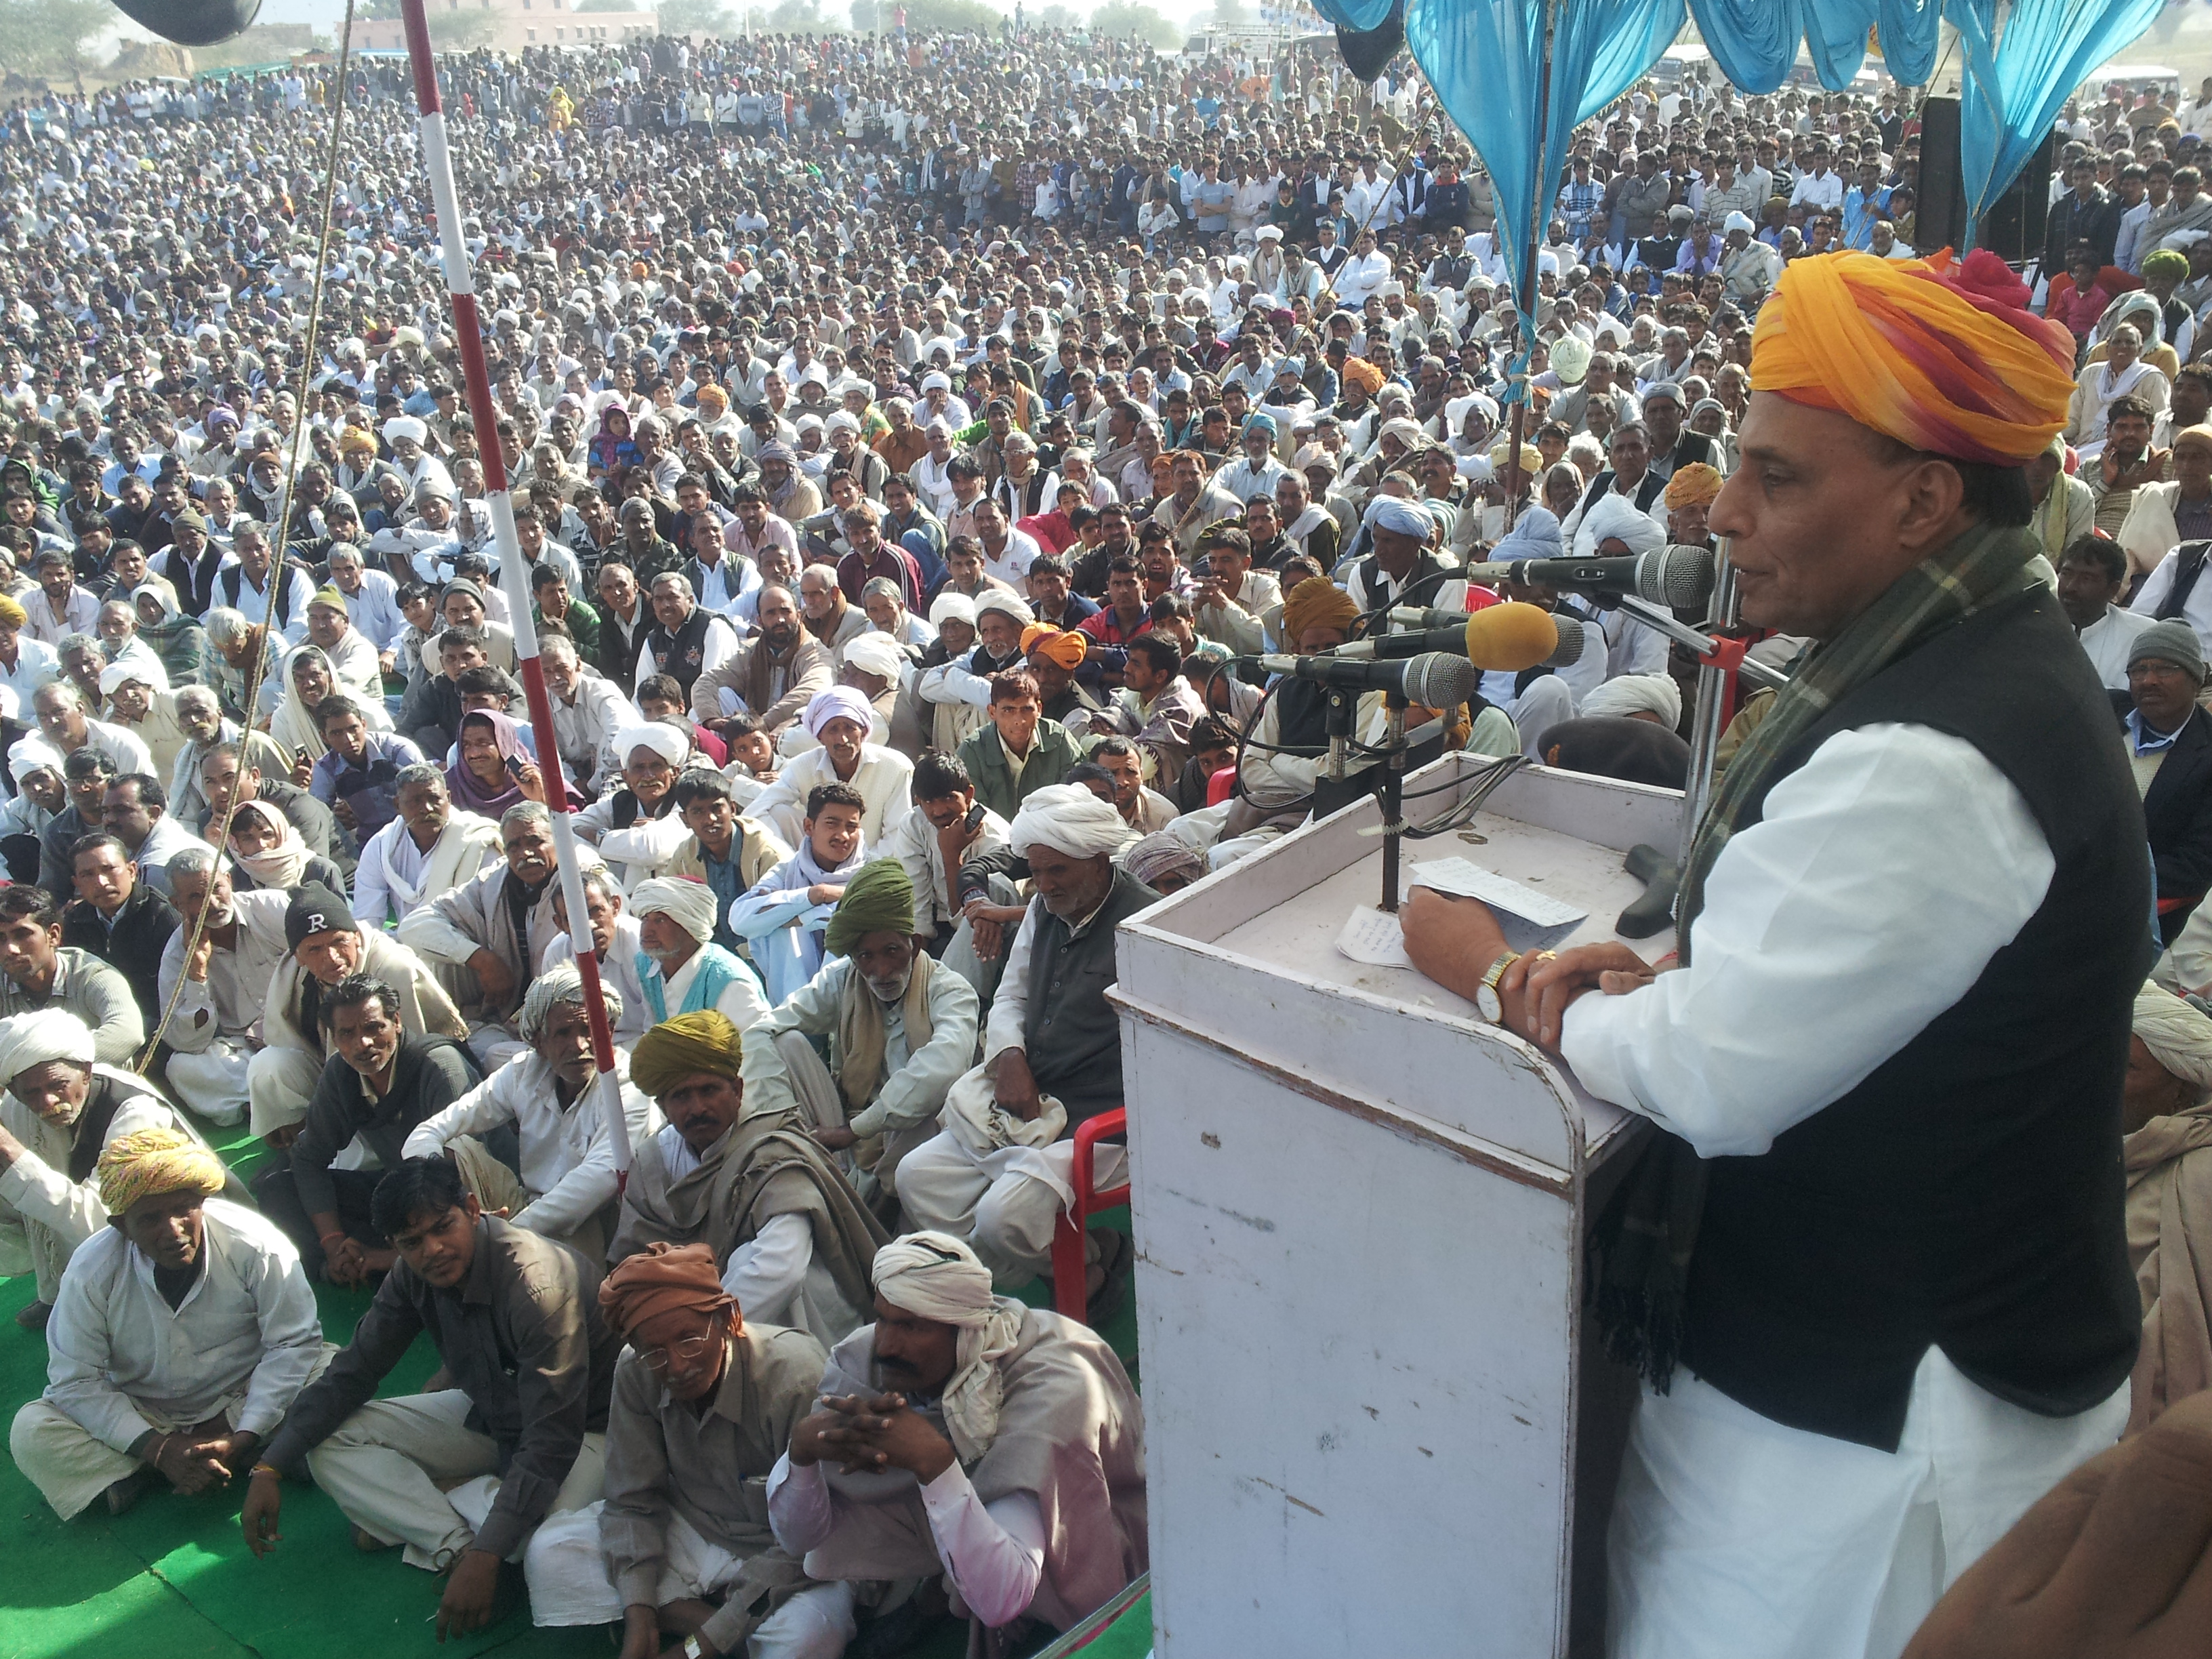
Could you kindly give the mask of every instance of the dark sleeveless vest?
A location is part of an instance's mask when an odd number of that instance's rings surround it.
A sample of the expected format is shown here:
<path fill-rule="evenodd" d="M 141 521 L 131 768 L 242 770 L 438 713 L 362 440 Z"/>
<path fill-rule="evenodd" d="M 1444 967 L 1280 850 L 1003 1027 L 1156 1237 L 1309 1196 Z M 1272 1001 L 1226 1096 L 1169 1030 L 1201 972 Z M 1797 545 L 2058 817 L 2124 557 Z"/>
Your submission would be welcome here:
<path fill-rule="evenodd" d="M 703 670 L 704 645 L 708 632 L 717 614 L 697 605 L 682 627 L 672 635 L 656 622 L 647 636 L 647 647 L 657 672 L 677 679 L 687 698 Z"/>
<path fill-rule="evenodd" d="M 1982 1389 L 2038 1414 L 2069 1416 L 2105 1399 L 2130 1376 L 2142 1321 L 2124 1234 L 2120 1102 L 2135 997 L 2152 958 L 2150 868 L 2142 811 L 2106 696 L 2054 597 L 2039 588 L 1953 625 L 1837 702 L 1775 769 L 1767 789 L 1803 764 L 1820 742 L 1845 730 L 1896 721 L 1926 726 L 1969 742 L 2016 787 L 2050 842 L 2057 868 L 2040 907 L 1964 995 L 1844 1097 L 1778 1136 L 1765 1156 L 1716 1158 L 1686 1288 L 1684 1364 L 1732 1398 L 1784 1425 L 1892 1451 L 1899 1444 L 1916 1368 L 1932 1344 Z M 1757 821 L 1765 791 L 1747 804 L 1745 823 Z"/>

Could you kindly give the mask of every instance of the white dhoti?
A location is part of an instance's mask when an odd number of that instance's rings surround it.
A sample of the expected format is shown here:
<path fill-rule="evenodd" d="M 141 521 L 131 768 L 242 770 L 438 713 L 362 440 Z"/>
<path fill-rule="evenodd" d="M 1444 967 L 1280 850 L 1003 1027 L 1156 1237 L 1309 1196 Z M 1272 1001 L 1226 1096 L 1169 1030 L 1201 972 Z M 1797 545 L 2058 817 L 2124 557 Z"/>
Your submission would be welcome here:
<path fill-rule="evenodd" d="M 456 1137 L 445 1146 L 466 1188 L 485 1211 L 512 1218 L 543 1194 L 532 1192 L 509 1166 L 493 1155 L 478 1138 L 465 1135 Z M 599 1212 L 584 1218 L 574 1231 L 564 1234 L 542 1234 L 570 1247 L 595 1266 L 605 1261 L 619 1200 L 611 1200 Z"/>
<path fill-rule="evenodd" d="M 373 1400 L 357 1411 L 307 1457 L 313 1477 L 352 1523 L 383 1542 L 403 1544 L 407 1564 L 428 1571 L 441 1571 L 471 1544 L 497 1496 L 497 1447 L 492 1438 L 465 1427 L 471 1401 L 465 1390 Z M 579 1509 L 599 1500 L 604 1487 L 604 1434 L 587 1433 L 548 1514 Z"/>
<path fill-rule="evenodd" d="M 1917 1368 L 1901 1442 L 1894 1453 L 1784 1426 L 1679 1371 L 1667 1395 L 1644 1391 L 1634 1419 L 1608 1535 L 1611 1659 L 1895 1659 L 1946 1589 L 2067 1474 L 2116 1442 L 2128 1419 L 2129 1387 L 2072 1418 L 2045 1418 L 2001 1401 L 1971 1382 L 1933 1347 Z"/>
<path fill-rule="evenodd" d="M 323 1059 L 307 1051 L 287 1047 L 266 1048 L 252 1056 L 246 1077 L 252 1132 L 259 1138 L 303 1121 L 324 1069 Z"/>
<path fill-rule="evenodd" d="M 811 1124 L 827 1129 L 844 1128 L 848 1122 L 843 1094 L 805 1033 L 794 1030 L 780 1032 L 774 1041 L 793 1094 Z M 939 1133 L 936 1113 L 919 1122 L 886 1129 L 880 1137 L 881 1146 L 873 1162 L 860 1169 L 849 1153 L 835 1155 L 865 1198 L 870 1194 L 870 1182 L 895 1196 L 896 1172 L 902 1158 Z"/>
<path fill-rule="evenodd" d="M 244 1042 L 218 1036 L 199 1053 L 171 1052 L 165 1072 L 172 1090 L 195 1114 L 219 1127 L 234 1126 L 246 1119 L 250 1098 L 249 1073 L 254 1050 Z"/>
<path fill-rule="evenodd" d="M 519 1053 L 527 1052 L 530 1048 L 508 1025 L 495 1022 L 485 1022 L 471 1025 L 468 1043 L 488 1077 Z"/>
<path fill-rule="evenodd" d="M 536 1531 L 524 1555 L 532 1619 L 538 1626 L 575 1626 L 618 1623 L 627 1612 L 609 1574 L 600 1544 L 599 1521 L 603 1503 L 547 1518 Z M 852 1586 L 841 1583 L 813 1586 L 787 1602 L 755 1630 L 745 1644 L 750 1659 L 838 1659 L 854 1632 Z M 738 1577 L 746 1559 L 708 1540 L 672 1508 L 666 1514 L 662 1574 L 655 1593 L 656 1607 L 679 1600 L 713 1600 Z"/>
<path fill-rule="evenodd" d="M 1073 1202 L 1073 1141 L 1066 1139 L 1043 1147 L 1012 1146 L 978 1155 L 948 1129 L 906 1155 L 898 1170 L 900 1200 L 918 1228 L 945 1231 L 969 1242 L 1002 1291 L 1009 1291 L 1049 1271 L 1051 1243 L 1058 1219 Z M 1095 1147 L 1093 1178 L 1099 1188 L 1120 1185 L 1126 1168 L 1126 1148 L 1103 1143 Z"/>
<path fill-rule="evenodd" d="M 61 1521 L 72 1520 L 118 1481 L 152 1466 L 101 1441 L 59 1409 L 42 1398 L 31 1401 L 18 1410 L 10 1429 L 10 1453 L 18 1468 L 39 1489 Z M 219 1401 L 210 1416 L 193 1422 L 180 1421 L 139 1403 L 136 1407 L 149 1427 L 164 1434 L 192 1430 L 217 1417 L 234 1430 L 246 1396 L 243 1390 Z M 325 1342 L 309 1381 L 319 1376 L 338 1350 Z"/>

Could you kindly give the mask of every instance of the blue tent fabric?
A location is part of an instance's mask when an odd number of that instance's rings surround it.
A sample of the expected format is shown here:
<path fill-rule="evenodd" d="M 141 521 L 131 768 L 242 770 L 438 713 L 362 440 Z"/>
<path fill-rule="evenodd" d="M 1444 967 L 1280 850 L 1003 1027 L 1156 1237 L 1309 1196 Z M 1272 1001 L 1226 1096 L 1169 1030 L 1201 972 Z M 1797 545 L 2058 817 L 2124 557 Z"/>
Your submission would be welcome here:
<path fill-rule="evenodd" d="M 1940 17 L 1959 27 L 1968 55 L 1962 105 L 1962 167 L 1974 219 L 2010 184 L 2082 76 L 2143 33 L 2162 8 L 2162 0 L 2014 0 L 1999 39 L 1993 0 L 1414 0 L 1406 9 L 1406 38 L 1445 111 L 1470 140 L 1493 180 L 1502 246 L 1527 248 L 1563 164 L 1574 126 L 1602 110 L 1650 69 L 1680 31 L 1687 8 L 1723 74 L 1747 92 L 1771 92 L 1788 77 L 1802 41 L 1823 85 L 1840 89 L 1857 73 L 1875 33 L 1891 72 L 1904 85 L 1924 84 L 1934 67 Z M 1315 0 L 1328 21 L 1358 31 L 1374 27 L 1389 15 L 1393 0 Z M 1548 120 L 1541 137 L 1534 131 L 1547 10 L 1554 24 Z M 1510 273 L 1521 305 L 1534 305 L 1517 258 Z"/>
<path fill-rule="evenodd" d="M 1960 109 L 1961 170 L 1968 208 L 1968 247 L 1984 211 L 2011 183 L 2051 127 L 2061 106 L 2085 76 L 2140 35 L 2162 9 L 2162 0 L 2014 0 L 2000 35 L 1996 27 L 1996 0 L 1945 0 L 1944 15 L 1959 30 L 1966 57 Z"/>

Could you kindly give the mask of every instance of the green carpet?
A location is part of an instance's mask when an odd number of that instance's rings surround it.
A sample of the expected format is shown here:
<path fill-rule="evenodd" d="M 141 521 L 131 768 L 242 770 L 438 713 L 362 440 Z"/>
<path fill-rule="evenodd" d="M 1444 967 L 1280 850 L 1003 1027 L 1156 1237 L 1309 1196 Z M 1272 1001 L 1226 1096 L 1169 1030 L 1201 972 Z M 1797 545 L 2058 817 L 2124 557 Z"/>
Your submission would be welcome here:
<path fill-rule="evenodd" d="M 0 1463 L 0 1659 L 426 1659 L 506 1650 L 533 1659 L 609 1659 L 611 1629 L 535 1630 L 522 1610 L 474 1637 L 439 1645 L 433 1621 L 442 1580 L 405 1565 L 397 1550 L 366 1556 L 351 1547 L 347 1522 L 329 1499 L 310 1486 L 287 1482 L 279 1548 L 260 1561 L 246 1550 L 238 1520 L 243 1486 L 186 1498 L 156 1483 L 125 1517 L 112 1518 L 98 1504 L 64 1527 L 9 1460 Z M 13 1316 L 33 1297 L 28 1277 L 0 1282 L 0 1406 L 9 1419 L 46 1385 L 44 1340 L 14 1326 Z M 326 1336 L 343 1345 L 369 1303 L 368 1292 L 321 1287 L 318 1293 Z M 386 1381 L 384 1395 L 411 1393 L 435 1368 L 435 1352 L 424 1338 Z M 249 1171 L 261 1149 L 242 1128 L 210 1136 L 229 1161 Z M 1105 1333 L 1134 1371 L 1134 1311 L 1126 1306 Z M 959 1659 L 965 1636 L 956 1626 L 921 1652 L 920 1659 Z M 1042 1304 L 1047 1287 L 1040 1281 L 1024 1299 Z M 1127 1231 L 1126 1211 L 1107 1221 Z"/>

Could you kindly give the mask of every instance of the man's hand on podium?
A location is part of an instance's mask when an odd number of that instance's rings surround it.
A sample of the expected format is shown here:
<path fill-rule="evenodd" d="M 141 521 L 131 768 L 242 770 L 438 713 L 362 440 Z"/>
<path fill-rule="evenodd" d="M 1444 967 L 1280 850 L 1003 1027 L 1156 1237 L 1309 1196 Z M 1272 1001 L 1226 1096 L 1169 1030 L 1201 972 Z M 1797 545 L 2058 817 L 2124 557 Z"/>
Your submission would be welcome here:
<path fill-rule="evenodd" d="M 1655 971 L 1626 945 L 1610 943 L 1579 947 L 1555 956 L 1541 953 L 1522 956 L 1507 966 L 1497 984 L 1506 1029 L 1550 1048 L 1558 1047 L 1565 1011 L 1575 998 L 1591 989 L 1623 995 L 1654 978 Z M 1509 949 L 1495 917 L 1482 902 L 1417 886 L 1399 913 L 1406 948 L 1417 969 L 1445 988 L 1473 1002 L 1486 971 Z"/>

